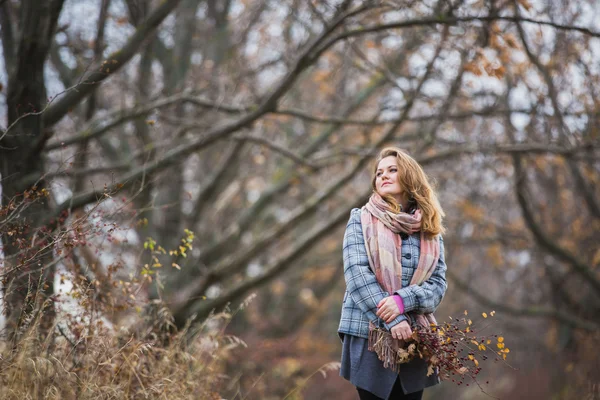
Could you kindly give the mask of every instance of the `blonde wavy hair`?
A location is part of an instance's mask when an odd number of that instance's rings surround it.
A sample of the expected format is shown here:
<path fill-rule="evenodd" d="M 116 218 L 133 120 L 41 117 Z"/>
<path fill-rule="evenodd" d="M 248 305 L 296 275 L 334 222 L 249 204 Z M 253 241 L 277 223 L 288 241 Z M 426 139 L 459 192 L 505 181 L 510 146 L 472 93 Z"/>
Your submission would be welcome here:
<path fill-rule="evenodd" d="M 385 158 L 391 156 L 395 156 L 398 169 L 398 179 L 401 186 L 408 196 L 408 199 L 411 204 L 415 203 L 422 213 L 422 230 L 427 234 L 433 236 L 444 233 L 445 229 L 442 223 L 445 214 L 440 204 L 436 193 L 427 176 L 418 162 L 402 149 L 395 147 L 388 147 L 381 150 L 373 168 L 372 187 L 376 192 L 376 172 L 380 161 Z M 382 196 L 395 212 L 399 212 L 401 208 L 397 202 L 391 195 Z"/>

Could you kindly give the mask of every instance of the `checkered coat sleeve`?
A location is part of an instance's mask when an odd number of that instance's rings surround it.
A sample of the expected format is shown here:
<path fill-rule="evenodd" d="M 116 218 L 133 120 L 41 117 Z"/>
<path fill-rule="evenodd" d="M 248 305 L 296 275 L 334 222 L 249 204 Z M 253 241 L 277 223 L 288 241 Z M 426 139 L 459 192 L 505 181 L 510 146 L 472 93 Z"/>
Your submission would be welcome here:
<path fill-rule="evenodd" d="M 377 306 L 380 300 L 391 295 L 382 289 L 369 265 L 360 219 L 360 209 L 353 209 L 345 232 L 343 243 L 343 254 L 344 274 L 346 285 L 346 291 L 343 302 L 341 319 L 338 331 L 339 335 L 346 334 L 368 338 L 368 322 L 373 321 L 376 325 L 389 329 L 407 318 L 403 315 L 398 316 L 395 320 L 388 324 L 376 316 Z"/>

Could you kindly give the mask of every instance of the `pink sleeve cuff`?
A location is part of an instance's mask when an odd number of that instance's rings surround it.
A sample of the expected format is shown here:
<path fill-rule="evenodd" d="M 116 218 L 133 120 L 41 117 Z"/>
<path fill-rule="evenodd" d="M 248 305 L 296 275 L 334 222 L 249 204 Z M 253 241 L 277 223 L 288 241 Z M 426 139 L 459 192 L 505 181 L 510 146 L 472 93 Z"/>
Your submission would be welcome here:
<path fill-rule="evenodd" d="M 394 296 L 393 294 L 393 299 L 394 299 L 397 305 L 401 315 L 402 314 L 404 313 L 404 306 L 403 302 L 402 297 L 396 294 Z"/>

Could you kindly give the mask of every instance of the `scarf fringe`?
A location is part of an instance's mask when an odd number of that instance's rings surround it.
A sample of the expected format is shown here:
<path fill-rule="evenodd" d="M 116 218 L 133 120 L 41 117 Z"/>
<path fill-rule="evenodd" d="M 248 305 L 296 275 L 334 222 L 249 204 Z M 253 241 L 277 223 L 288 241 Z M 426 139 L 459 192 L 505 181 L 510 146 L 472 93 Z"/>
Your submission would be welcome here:
<path fill-rule="evenodd" d="M 371 322 L 368 337 L 368 350 L 373 351 L 378 355 L 379 360 L 383 362 L 384 367 L 396 372 L 400 372 L 400 365 L 408 362 L 413 358 L 408 351 L 402 347 L 406 343 L 402 340 L 394 339 L 389 332 L 382 329 L 376 328 Z"/>

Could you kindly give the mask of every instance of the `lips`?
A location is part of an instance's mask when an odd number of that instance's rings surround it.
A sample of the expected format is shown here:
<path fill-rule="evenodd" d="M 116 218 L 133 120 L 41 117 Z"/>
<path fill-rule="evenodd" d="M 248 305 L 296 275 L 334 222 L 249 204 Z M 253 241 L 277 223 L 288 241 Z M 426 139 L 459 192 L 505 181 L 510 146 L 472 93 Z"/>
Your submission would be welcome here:
<path fill-rule="evenodd" d="M 392 184 L 390 183 L 392 182 L 386 182 L 382 184 L 382 187 L 388 185 Z"/>

